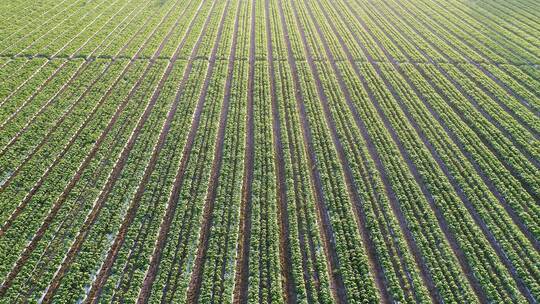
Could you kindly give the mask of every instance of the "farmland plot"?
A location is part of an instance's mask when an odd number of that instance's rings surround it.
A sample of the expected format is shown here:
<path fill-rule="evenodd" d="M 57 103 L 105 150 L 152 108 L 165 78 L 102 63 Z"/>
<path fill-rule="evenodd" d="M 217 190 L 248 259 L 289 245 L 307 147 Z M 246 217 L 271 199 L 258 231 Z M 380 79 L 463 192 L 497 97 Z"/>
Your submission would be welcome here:
<path fill-rule="evenodd" d="M 540 297 L 540 4 L 530 0 L 501 1 L 429 0 L 147 0 L 33 0 L 0 2 L 0 303 L 538 303 Z"/>

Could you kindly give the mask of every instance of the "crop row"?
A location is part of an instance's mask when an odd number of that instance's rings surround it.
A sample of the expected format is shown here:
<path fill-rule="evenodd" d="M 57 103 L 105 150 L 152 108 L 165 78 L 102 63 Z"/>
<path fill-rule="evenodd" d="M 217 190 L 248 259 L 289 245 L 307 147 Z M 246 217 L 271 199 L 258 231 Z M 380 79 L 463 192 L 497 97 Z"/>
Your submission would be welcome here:
<path fill-rule="evenodd" d="M 375 83 L 376 85 L 377 81 L 374 80 L 376 79 L 369 79 L 371 80 L 367 82 L 370 83 Z M 496 223 L 494 227 L 493 225 L 493 229 L 499 229 L 500 227 L 500 223 L 498 226 Z M 430 157 L 422 157 L 419 159 L 430 159 Z M 511 247 L 506 250 L 508 250 L 512 251 L 514 249 Z M 523 245 L 515 245 L 514 248 L 522 246 Z M 404 125 L 401 122 L 400 124 L 396 124 L 396 126 Z M 427 170 L 423 170 L 420 172 L 430 172 Z M 531 252 L 535 250 L 534 249 L 530 248 Z M 389 117 L 395 117 L 394 115 L 390 115 Z M 519 257 L 516 261 L 521 261 Z M 379 86 L 380 88 L 382 84 L 379 84 Z M 489 202 L 487 206 L 489 206 L 490 203 Z M 504 216 L 503 214 L 503 218 L 507 218 Z M 527 242 L 528 241 L 525 241 L 525 245 Z M 513 238 L 513 236 L 509 236 L 512 238 Z M 503 257 L 502 259 L 504 260 L 505 258 Z M 482 225 L 482 223 L 478 224 L 481 225 Z M 522 277 L 525 275 L 521 275 Z M 382 100 L 384 100 L 383 98 Z M 446 210 L 445 208 L 444 210 Z M 526 244 L 525 246 L 527 246 Z M 520 266 L 519 268 L 521 268 Z M 473 213 L 474 215 L 474 212 Z M 498 228 L 495 228 L 496 227 Z"/>
<path fill-rule="evenodd" d="M 21 21 L 14 20 L 14 11 L 29 6 L 22 2 L 1 3 L 5 20 L 0 26 L 0 216 L 1 296 L 9 301 L 70 302 L 292 302 L 306 303 L 415 302 L 533 302 L 540 297 L 540 211 L 537 202 L 540 197 L 540 111 L 540 74 L 536 68 L 540 58 L 532 49 L 539 47 L 537 16 L 529 0 L 508 3 L 498 0 L 480 6 L 460 0 L 351 1 L 309 0 L 148 1 L 131 0 L 61 1 L 44 0 Z"/>
<path fill-rule="evenodd" d="M 125 107 L 126 101 L 129 101 L 129 97 L 124 103 L 123 106 L 118 108 L 117 112 L 117 114 L 115 114 L 115 118 L 108 124 L 112 127 L 115 124 L 111 125 L 111 123 L 118 120 L 118 114 L 123 112 L 121 112 L 120 110 L 124 107 Z M 95 151 L 94 154 L 98 151 L 96 150 L 98 146 L 97 145 L 98 141 L 100 144 L 105 138 L 102 139 L 97 141 L 95 146 L 93 147 L 96 147 L 92 150 Z M 131 61 L 129 65 L 127 65 L 121 75 L 124 75 L 127 68 L 135 62 Z M 88 158 L 88 155 L 84 163 L 87 164 L 91 161 L 91 158 Z M 136 87 L 134 87 L 131 92 L 133 92 L 129 94 L 132 95 L 136 91 Z M 70 182 L 70 186 L 72 189 L 74 185 Z M 119 79 L 118 78 L 115 82 L 115 84 L 116 84 Z M 95 130 L 90 129 L 90 131 L 96 132 L 95 131 Z M 65 196 L 63 199 L 61 196 L 61 200 L 65 200 Z M 110 90 L 109 88 L 108 94 L 110 94 Z M 145 44 L 142 44 L 144 45 L 140 48 L 143 48 Z M 106 128 L 106 130 L 110 130 L 109 128 Z M 139 65 L 141 64 L 137 64 L 135 65 Z M 80 174 L 79 176 L 78 178 L 80 178 Z M 68 194 L 69 192 L 65 193 Z M 105 136 L 104 133 L 103 136 Z M 140 79 L 139 82 L 140 84 Z M 113 104 L 115 103 L 110 103 Z M 52 216 L 51 219 L 53 218 Z M 142 92 L 144 92 L 143 90 Z M 91 152 L 90 154 L 92 154 Z M 77 173 L 79 174 L 81 173 Z M 56 212 L 58 212 L 57 210 Z M 38 223 L 37 221 L 36 223 Z M 148 72 L 148 69 L 147 70 Z M 116 98 L 116 95 L 115 96 Z"/>
<path fill-rule="evenodd" d="M 128 144 L 124 149 L 120 158 L 112 173 L 121 174 L 109 176 L 108 183 L 105 187 L 110 192 L 110 196 L 107 200 L 106 192 L 101 192 L 100 197 L 96 203 L 95 207 L 100 208 L 99 204 L 106 201 L 117 202 L 124 205 L 119 210 L 124 210 L 129 207 L 125 203 L 129 201 L 143 174 L 143 169 L 146 170 L 146 164 L 153 153 L 152 145 L 145 144 L 146 153 L 137 153 L 137 149 L 130 152 L 125 148 L 130 149 Z M 92 215 L 99 220 L 94 222 L 88 217 L 85 223 L 93 225 L 92 230 L 95 235 L 89 234 L 89 240 L 84 243 L 81 253 L 87 252 L 91 255 L 101 251 L 103 256 L 113 240 L 105 234 L 108 230 L 99 230 L 99 225 L 106 225 L 103 227 L 118 227 L 125 213 L 121 213 L 115 212 L 119 208 L 107 202 L 102 212 L 110 214 L 114 217 L 104 221 L 104 216 Z M 171 61 L 161 77 L 158 85 L 155 89 L 150 100 L 150 106 L 146 108 L 145 114 L 154 107 L 152 104 L 156 104 L 156 110 L 151 112 L 147 124 L 140 120 L 138 127 L 143 126 L 141 136 L 147 133 L 153 137 L 159 135 L 155 131 L 156 127 L 165 123 L 165 118 L 169 108 L 168 104 L 174 101 L 166 95 L 162 95 L 162 89 L 172 70 L 174 61 Z M 68 273 L 66 280 L 78 282 L 82 288 L 82 278 L 87 277 L 91 274 L 92 269 L 97 272 L 95 261 L 87 258 L 84 254 L 79 254 L 75 257 L 81 260 L 81 264 L 91 265 L 95 266 L 78 271 L 73 270 Z M 137 158 L 142 157 L 146 158 L 139 161 L 144 165 L 137 171 L 131 171 L 129 167 L 138 163 L 138 161 L 128 161 L 124 155 L 130 155 Z M 138 131 L 134 130 L 130 138 L 131 142 L 135 142 L 134 150 L 144 144 L 144 138 L 141 138 L 142 142 L 138 141 L 133 141 Z M 157 57 L 170 35 L 167 33 L 166 38 L 158 48 L 158 52 L 153 57 Z M 116 183 L 125 183 L 125 187 L 113 188 Z M 127 192 L 130 197 L 123 197 L 127 194 L 124 189 L 131 189 L 127 186 L 130 185 L 132 190 Z M 95 246 L 91 240 L 101 240 Z M 182 44 L 177 47 L 177 54 L 183 45 Z M 154 125 L 152 117 L 159 120 Z M 159 100 L 166 103 L 162 105 L 158 104 Z M 66 295 L 72 295 L 72 292 L 67 291 Z M 192 33 L 188 30 L 185 35 Z M 145 115 L 140 117 L 145 120 Z M 173 31 L 175 27 L 172 27 L 170 31 Z M 123 169 L 124 164 L 128 165 Z M 123 152 L 127 150 L 129 154 Z M 120 167 L 116 166 L 120 163 Z"/>
<path fill-rule="evenodd" d="M 510 173 L 515 173 L 515 172 L 512 167 L 513 165 L 514 167 L 514 162 L 510 162 L 509 164 L 505 164 L 505 159 L 506 161 L 507 157 L 506 155 L 503 159 L 502 157 L 503 162 L 499 164 L 499 161 L 495 160 L 493 165 L 496 165 L 503 169 L 498 169 L 499 172 L 505 171 L 506 169 L 510 169 L 509 173 L 506 173 L 505 176 L 509 174 Z M 459 111 L 459 109 L 466 109 L 463 107 L 466 107 L 468 102 L 463 101 L 465 102 L 450 104 L 450 107 L 454 107 L 456 110 L 456 114 L 458 115 L 462 115 L 468 113 L 468 110 L 467 112 Z M 484 143 L 486 144 L 488 148 L 491 146 L 497 147 L 495 148 L 500 149 L 509 145 L 508 144 L 508 143 L 503 146 L 501 146 L 501 144 L 494 145 L 496 144 L 492 144 L 489 142 L 496 140 L 494 139 L 498 137 L 490 136 L 486 136 L 485 139 Z M 396 39 L 399 39 L 399 36 L 393 35 L 388 34 L 387 36 L 386 34 L 386 39 L 387 39 L 399 48 L 401 48 L 403 44 L 401 43 L 397 43 Z M 484 174 L 490 174 L 490 177 L 494 179 L 494 183 L 495 182 L 502 176 L 499 174 L 494 174 L 492 175 L 491 173 L 494 167 L 492 166 L 490 170 L 486 169 Z M 469 125 L 469 127 L 479 126 L 476 128 L 472 130 L 474 130 L 482 132 L 485 128 L 489 126 L 489 124 L 482 124 L 480 128 L 480 124 L 475 124 L 477 125 L 471 124 L 473 125 Z M 513 190 L 513 198 L 509 199 L 510 202 L 514 201 L 516 198 L 521 196 L 523 195 L 518 195 L 518 193 Z M 459 100 L 463 100 L 463 97 L 459 93 L 458 91 L 455 95 L 451 95 L 456 99 Z M 446 114 L 449 114 L 453 112 L 448 112 L 445 110 L 440 112 L 439 111 L 439 115 L 443 115 L 442 117 L 444 120 Z M 492 150 L 490 149 L 486 151 L 486 147 L 482 149 L 486 152 L 481 152 L 484 153 L 489 153 L 488 156 L 492 153 L 497 152 L 497 150 Z M 521 200 L 526 204 L 530 204 L 530 197 L 529 199 L 525 199 L 527 195 Z M 451 90 L 443 90 L 444 94 L 448 94 L 453 91 Z M 502 193 L 506 193 L 509 191 L 501 189 L 500 192 Z M 515 182 L 510 183 L 509 184 L 508 182 L 504 184 L 508 185 L 515 184 Z M 389 51 L 395 59 L 394 52 L 390 51 Z M 432 69 L 433 68 L 428 65 L 425 67 L 428 68 Z M 468 148 L 472 146 L 470 145 L 466 145 L 464 146 Z M 429 78 L 429 77 L 424 74 L 425 77 Z M 480 143 L 476 143 L 473 145 L 477 145 Z M 518 159 L 521 156 L 517 155 Z M 480 136 L 483 133 L 479 133 Z M 465 138 L 461 139 L 465 141 Z M 534 185 L 534 182 L 532 182 L 532 185 Z M 383 36 L 378 36 L 381 37 L 385 37 Z M 401 41 L 403 40 L 399 40 L 397 41 Z M 444 95 L 442 96 L 446 96 L 448 95 Z M 388 33 L 390 33 L 389 30 Z M 444 113 L 445 115 L 442 114 Z"/>

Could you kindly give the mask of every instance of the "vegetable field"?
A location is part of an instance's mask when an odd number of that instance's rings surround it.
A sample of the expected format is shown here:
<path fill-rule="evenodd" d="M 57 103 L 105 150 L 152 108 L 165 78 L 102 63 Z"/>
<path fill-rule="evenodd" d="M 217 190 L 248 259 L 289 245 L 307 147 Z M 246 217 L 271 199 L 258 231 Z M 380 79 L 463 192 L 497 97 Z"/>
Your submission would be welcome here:
<path fill-rule="evenodd" d="M 540 2 L 531 0 L 3 0 L 0 9 L 0 303 L 531 303 L 540 303 Z"/>

